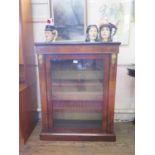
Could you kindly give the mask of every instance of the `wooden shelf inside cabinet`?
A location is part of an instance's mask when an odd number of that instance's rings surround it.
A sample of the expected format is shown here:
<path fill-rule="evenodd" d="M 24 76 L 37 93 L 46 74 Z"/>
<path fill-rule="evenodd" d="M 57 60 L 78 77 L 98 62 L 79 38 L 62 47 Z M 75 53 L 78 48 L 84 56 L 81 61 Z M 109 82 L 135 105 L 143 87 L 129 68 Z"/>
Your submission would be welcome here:
<path fill-rule="evenodd" d="M 42 116 L 42 131 L 40 135 L 40 139 L 45 140 L 85 140 L 108 141 L 115 141 L 116 137 L 114 133 L 114 109 L 115 93 L 116 79 L 117 59 L 117 55 L 119 51 L 119 47 L 120 43 L 88 43 L 81 42 L 79 43 L 35 43 L 36 51 L 38 55 L 40 83 L 41 92 Z"/>

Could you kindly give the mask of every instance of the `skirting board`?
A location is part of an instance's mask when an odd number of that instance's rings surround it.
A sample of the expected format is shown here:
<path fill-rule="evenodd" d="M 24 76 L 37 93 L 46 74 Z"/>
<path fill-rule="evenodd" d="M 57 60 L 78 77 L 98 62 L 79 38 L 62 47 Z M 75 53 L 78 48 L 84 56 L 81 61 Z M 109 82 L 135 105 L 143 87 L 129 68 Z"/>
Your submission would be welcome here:
<path fill-rule="evenodd" d="M 124 109 L 126 110 L 122 109 L 120 110 L 115 110 L 114 119 L 115 122 L 124 122 L 133 121 L 135 118 L 135 114 L 134 110 L 128 110 Z"/>

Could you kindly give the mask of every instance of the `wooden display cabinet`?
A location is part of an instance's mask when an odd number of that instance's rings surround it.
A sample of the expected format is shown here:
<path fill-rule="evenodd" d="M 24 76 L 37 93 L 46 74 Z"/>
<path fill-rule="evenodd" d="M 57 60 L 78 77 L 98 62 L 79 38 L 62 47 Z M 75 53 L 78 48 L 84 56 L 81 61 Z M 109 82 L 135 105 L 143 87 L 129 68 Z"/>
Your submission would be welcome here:
<path fill-rule="evenodd" d="M 112 43 L 86 43 L 53 43 L 49 44 L 45 43 L 36 43 L 35 45 L 38 56 L 39 68 L 40 84 L 41 92 L 42 114 L 42 131 L 40 135 L 40 139 L 45 140 L 84 140 L 107 141 L 115 141 L 116 137 L 114 133 L 114 113 L 115 91 L 116 79 L 117 59 L 117 55 L 119 51 L 120 42 Z"/>

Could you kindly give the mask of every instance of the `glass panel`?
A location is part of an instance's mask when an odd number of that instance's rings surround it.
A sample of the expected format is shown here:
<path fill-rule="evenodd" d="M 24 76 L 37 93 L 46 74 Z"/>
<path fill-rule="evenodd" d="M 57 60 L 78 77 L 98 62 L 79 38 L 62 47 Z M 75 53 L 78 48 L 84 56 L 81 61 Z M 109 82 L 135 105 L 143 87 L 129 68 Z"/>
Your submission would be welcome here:
<path fill-rule="evenodd" d="M 51 60 L 52 78 L 52 95 L 54 126 L 54 128 L 72 128 L 89 129 L 87 128 L 101 129 L 102 125 L 103 100 L 103 59 L 90 60 L 88 59 L 81 59 L 77 60 Z"/>

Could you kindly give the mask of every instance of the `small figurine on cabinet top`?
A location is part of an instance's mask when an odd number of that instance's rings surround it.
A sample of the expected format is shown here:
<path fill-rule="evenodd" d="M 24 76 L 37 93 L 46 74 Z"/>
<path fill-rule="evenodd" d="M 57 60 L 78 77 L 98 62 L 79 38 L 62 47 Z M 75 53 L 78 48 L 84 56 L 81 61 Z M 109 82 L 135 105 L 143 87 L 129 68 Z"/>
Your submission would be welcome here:
<path fill-rule="evenodd" d="M 51 19 L 49 19 L 48 18 L 47 23 L 45 27 L 45 36 L 46 42 L 55 42 L 58 36 L 58 32 L 55 26 L 54 25 L 54 21 L 51 17 Z"/>
<path fill-rule="evenodd" d="M 102 24 L 99 29 L 100 33 L 100 40 L 103 42 L 112 42 L 113 40 L 113 36 L 116 34 L 117 28 L 116 26 L 110 23 L 105 23 L 107 24 Z"/>
<path fill-rule="evenodd" d="M 95 25 L 90 25 L 87 27 L 86 34 L 86 42 L 97 42 L 98 40 L 98 27 Z"/>

